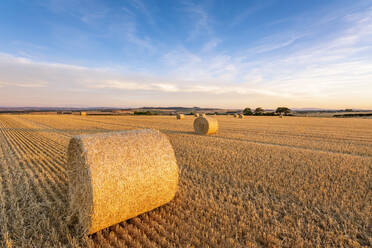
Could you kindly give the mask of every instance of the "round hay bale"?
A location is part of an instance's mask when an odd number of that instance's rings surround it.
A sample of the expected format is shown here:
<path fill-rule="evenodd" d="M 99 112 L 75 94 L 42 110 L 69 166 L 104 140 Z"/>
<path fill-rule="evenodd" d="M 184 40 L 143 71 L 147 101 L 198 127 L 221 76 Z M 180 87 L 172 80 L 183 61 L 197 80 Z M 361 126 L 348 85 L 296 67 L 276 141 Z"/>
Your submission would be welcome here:
<path fill-rule="evenodd" d="M 234 117 L 237 118 L 238 116 L 238 114 L 234 114 Z"/>
<path fill-rule="evenodd" d="M 208 135 L 209 134 L 213 134 L 217 132 L 218 130 L 218 122 L 216 119 L 203 117 L 199 117 L 195 119 L 193 124 L 195 132 L 199 134 L 204 134 Z"/>
<path fill-rule="evenodd" d="M 200 114 L 199 113 L 195 113 L 194 116 L 196 117 L 200 117 Z"/>
<path fill-rule="evenodd" d="M 207 117 L 207 116 L 204 112 L 201 116 L 205 118 Z"/>
<path fill-rule="evenodd" d="M 244 118 L 244 115 L 243 114 L 239 114 L 239 118 L 242 119 Z"/>
<path fill-rule="evenodd" d="M 185 118 L 184 114 L 177 114 L 176 118 L 178 119 L 176 120 L 181 120 Z"/>
<path fill-rule="evenodd" d="M 81 117 L 82 116 L 86 116 L 87 115 L 86 112 L 80 112 Z"/>
<path fill-rule="evenodd" d="M 71 139 L 68 148 L 68 158 L 67 173 L 69 185 L 69 222 L 76 227 L 77 232 L 83 234 L 91 234 L 110 226 L 129 219 L 167 203 L 173 199 L 178 188 L 179 172 L 174 152 L 170 142 L 165 135 L 156 130 L 149 129 L 76 136 Z"/>

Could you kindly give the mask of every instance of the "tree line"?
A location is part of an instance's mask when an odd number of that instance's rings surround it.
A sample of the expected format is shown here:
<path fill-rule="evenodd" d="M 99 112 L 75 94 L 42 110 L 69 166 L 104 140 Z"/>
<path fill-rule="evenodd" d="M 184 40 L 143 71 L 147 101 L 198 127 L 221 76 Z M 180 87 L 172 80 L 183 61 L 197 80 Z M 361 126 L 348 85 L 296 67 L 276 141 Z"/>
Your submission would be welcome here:
<path fill-rule="evenodd" d="M 243 112 L 244 115 L 286 115 L 286 116 L 291 114 L 291 110 L 289 108 L 285 107 L 278 107 L 275 112 L 265 113 L 264 109 L 260 107 L 257 107 L 254 111 L 250 108 L 248 107 L 244 109 Z"/>

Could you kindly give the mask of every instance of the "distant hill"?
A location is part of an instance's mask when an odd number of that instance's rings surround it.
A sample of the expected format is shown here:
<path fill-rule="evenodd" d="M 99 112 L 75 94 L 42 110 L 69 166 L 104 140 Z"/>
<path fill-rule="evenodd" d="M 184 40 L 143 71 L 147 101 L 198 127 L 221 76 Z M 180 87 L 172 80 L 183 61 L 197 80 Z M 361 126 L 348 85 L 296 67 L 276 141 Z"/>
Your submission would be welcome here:
<path fill-rule="evenodd" d="M 0 107 L 0 113 L 22 113 L 45 112 L 53 112 L 68 111 L 75 112 L 84 111 L 107 112 L 113 112 L 121 110 L 124 111 L 149 111 L 156 112 L 160 114 L 172 113 L 177 112 L 185 112 L 183 113 L 192 112 L 219 113 L 229 113 L 240 112 L 244 109 L 231 109 L 213 108 L 191 107 L 173 106 L 175 107 L 163 107 L 160 106 L 156 107 L 151 107 L 129 108 L 107 107 Z M 310 108 L 291 108 L 292 111 L 300 114 L 311 113 L 336 113 L 345 112 L 345 109 L 332 109 Z M 371 112 L 372 110 L 353 109 L 352 113 L 353 112 Z M 265 109 L 266 112 L 271 112 L 275 111 L 275 109 Z"/>
<path fill-rule="evenodd" d="M 151 107 L 129 108 L 105 107 L 85 107 L 81 108 L 77 107 L 0 107 L 0 113 L 22 113 L 45 112 L 60 112 L 66 111 L 77 112 L 81 111 L 100 112 L 113 112 L 121 110 L 126 111 L 151 111 L 160 113 L 187 112 L 197 112 L 216 113 L 214 112 L 220 113 L 227 112 L 242 111 L 239 109 L 227 109 L 215 108 L 185 107 Z"/>

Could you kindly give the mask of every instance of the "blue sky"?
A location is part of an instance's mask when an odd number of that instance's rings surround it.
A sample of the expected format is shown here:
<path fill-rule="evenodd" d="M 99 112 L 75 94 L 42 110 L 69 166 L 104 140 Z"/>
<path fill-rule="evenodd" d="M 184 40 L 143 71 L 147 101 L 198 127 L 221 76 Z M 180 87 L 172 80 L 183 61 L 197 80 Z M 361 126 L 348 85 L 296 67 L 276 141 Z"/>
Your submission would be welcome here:
<path fill-rule="evenodd" d="M 147 106 L 193 106 L 239 108 L 247 106 L 271 108 L 282 105 L 298 108 L 304 107 L 343 108 L 347 107 L 372 109 L 372 0 L 291 1 L 287 0 L 247 1 L 225 1 L 211 0 L 207 1 L 83 0 L 2 0 L 0 4 L 1 13 L 0 18 L 0 106 L 107 106 L 124 107 Z"/>

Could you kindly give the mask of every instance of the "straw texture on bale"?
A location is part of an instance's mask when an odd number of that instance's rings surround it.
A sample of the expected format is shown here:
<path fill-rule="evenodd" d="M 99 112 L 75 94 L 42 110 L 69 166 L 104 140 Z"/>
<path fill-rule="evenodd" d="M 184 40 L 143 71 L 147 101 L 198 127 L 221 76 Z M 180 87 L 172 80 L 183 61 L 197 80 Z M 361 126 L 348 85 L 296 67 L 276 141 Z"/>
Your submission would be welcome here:
<path fill-rule="evenodd" d="M 195 113 L 194 116 L 196 117 L 200 117 L 200 114 L 199 113 Z"/>
<path fill-rule="evenodd" d="M 178 187 L 179 171 L 173 149 L 169 141 L 165 135 L 156 130 L 150 129 L 142 129 L 144 130 L 125 131 L 100 134 L 83 135 L 74 137 L 70 140 L 68 151 L 68 160 L 67 173 L 69 185 L 69 217 L 70 225 L 74 225 L 79 234 L 91 234 L 100 230 L 156 208 L 171 201 L 174 197 Z"/>
<path fill-rule="evenodd" d="M 195 132 L 199 134 L 213 134 L 217 132 L 218 130 L 218 122 L 217 120 L 212 118 L 199 117 L 195 119 L 193 124 Z"/>
<path fill-rule="evenodd" d="M 185 118 L 184 114 L 177 114 L 176 118 L 179 120 L 181 120 Z"/>
<path fill-rule="evenodd" d="M 239 118 L 243 119 L 244 117 L 244 115 L 243 114 L 239 114 Z"/>
<path fill-rule="evenodd" d="M 80 112 L 81 117 L 82 116 L 86 116 L 86 112 Z"/>

